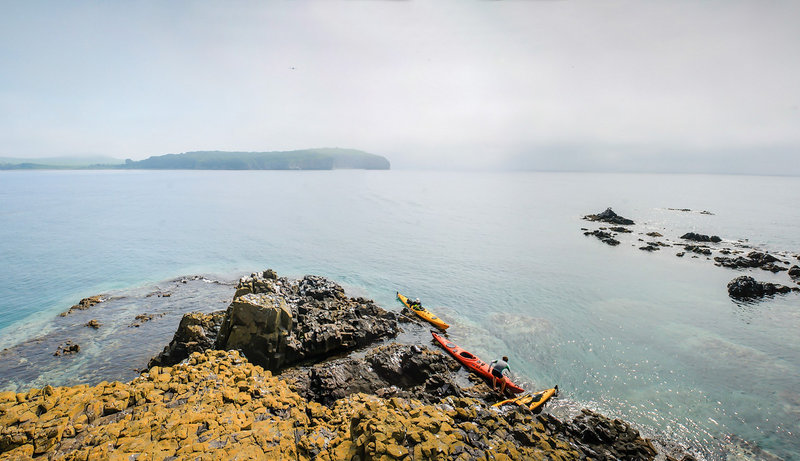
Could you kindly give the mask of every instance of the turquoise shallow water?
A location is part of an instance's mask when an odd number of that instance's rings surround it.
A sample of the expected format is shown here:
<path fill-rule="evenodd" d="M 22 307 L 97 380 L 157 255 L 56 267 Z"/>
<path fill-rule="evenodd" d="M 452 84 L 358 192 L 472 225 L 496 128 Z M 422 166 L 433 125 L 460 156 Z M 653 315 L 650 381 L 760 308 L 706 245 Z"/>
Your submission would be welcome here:
<path fill-rule="evenodd" d="M 647 433 L 689 443 L 708 459 L 730 456 L 730 441 L 742 438 L 787 459 L 798 459 L 800 423 L 800 299 L 796 293 L 749 305 L 733 303 L 724 286 L 740 272 L 716 267 L 703 258 L 677 258 L 673 247 L 652 254 L 637 250 L 642 232 L 657 231 L 673 241 L 687 231 L 719 235 L 731 242 L 742 238 L 763 249 L 800 253 L 800 178 L 778 177 L 529 173 L 457 173 L 390 171 L 275 172 L 105 171 L 0 172 L 0 348 L 47 333 L 54 316 L 85 296 L 110 291 L 132 299 L 165 280 L 191 274 L 214 274 L 225 280 L 271 266 L 282 275 L 320 274 L 334 279 L 355 293 L 371 297 L 386 308 L 397 310 L 395 290 L 418 297 L 452 325 L 451 338 L 486 358 L 507 354 L 518 377 L 540 388 L 558 383 L 566 400 L 631 420 Z M 579 218 L 609 207 L 637 221 L 635 233 L 620 236 L 621 246 L 609 247 L 579 230 L 599 227 Z M 209 310 L 225 303 L 221 288 L 194 304 Z M 790 284 L 787 275 L 751 270 L 758 279 Z M 83 377 L 80 367 L 77 362 L 70 372 Z M 120 301 L 120 313 L 133 308 Z M 667 208 L 691 208 L 694 212 L 673 211 Z"/>

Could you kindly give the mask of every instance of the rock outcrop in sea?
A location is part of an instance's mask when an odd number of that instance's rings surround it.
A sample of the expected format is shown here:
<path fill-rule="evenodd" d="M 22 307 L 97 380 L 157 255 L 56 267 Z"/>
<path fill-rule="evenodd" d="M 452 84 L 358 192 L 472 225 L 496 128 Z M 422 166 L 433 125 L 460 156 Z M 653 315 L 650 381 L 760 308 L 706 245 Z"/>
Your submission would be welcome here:
<path fill-rule="evenodd" d="M 587 231 L 583 234 L 587 236 L 591 235 L 595 236 L 603 242 L 611 246 L 619 245 L 619 241 L 613 238 L 613 234 L 602 230 L 596 230 L 592 231 Z"/>
<path fill-rule="evenodd" d="M 191 313 L 184 316 L 174 338 L 161 354 L 151 360 L 148 366 L 173 365 L 187 358 L 191 352 L 213 348 L 221 350 L 241 350 L 250 361 L 272 371 L 306 360 L 327 356 L 365 346 L 381 338 L 395 337 L 399 330 L 396 314 L 384 310 L 370 300 L 345 296 L 343 287 L 322 277 L 308 275 L 300 280 L 280 279 L 272 269 L 240 279 L 233 300 L 227 310 L 206 314 Z"/>
<path fill-rule="evenodd" d="M 704 234 L 700 234 L 692 232 L 688 232 L 679 238 L 689 240 L 701 242 L 711 242 L 716 243 L 721 242 L 721 238 L 717 236 L 709 236 Z"/>
<path fill-rule="evenodd" d="M 773 272 L 788 271 L 787 267 L 780 266 L 775 264 L 777 262 L 781 264 L 789 264 L 784 261 L 768 253 L 764 253 L 756 251 L 752 251 L 744 257 L 740 256 L 735 258 L 727 257 L 715 257 L 714 260 L 720 266 L 734 269 L 745 268 L 759 268 Z"/>
<path fill-rule="evenodd" d="M 779 293 L 783 294 L 792 291 L 792 288 L 783 285 L 766 282 L 760 282 L 749 276 L 740 276 L 730 281 L 727 286 L 729 296 L 738 299 L 753 299 L 775 294 Z"/>
<path fill-rule="evenodd" d="M 635 224 L 633 220 L 628 219 L 618 215 L 609 207 L 604 211 L 600 213 L 587 215 L 583 219 L 590 221 L 598 221 L 621 225 L 631 225 Z"/>

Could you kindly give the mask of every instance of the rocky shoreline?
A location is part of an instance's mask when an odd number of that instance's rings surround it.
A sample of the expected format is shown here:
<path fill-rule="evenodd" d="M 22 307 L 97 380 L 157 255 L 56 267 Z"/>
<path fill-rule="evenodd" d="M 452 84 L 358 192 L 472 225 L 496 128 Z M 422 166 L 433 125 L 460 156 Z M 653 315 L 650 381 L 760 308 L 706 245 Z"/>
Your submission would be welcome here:
<path fill-rule="evenodd" d="M 666 241 L 638 239 L 633 245 L 644 251 L 653 252 L 666 248 L 677 247 L 681 250 L 676 253 L 676 257 L 683 257 L 688 254 L 695 259 L 704 258 L 713 262 L 715 266 L 737 270 L 757 268 L 774 274 L 784 272 L 788 275 L 788 283 L 796 285 L 792 286 L 762 281 L 756 281 L 753 277 L 745 276 L 734 277 L 727 285 L 729 297 L 740 302 L 755 302 L 765 297 L 793 292 L 800 292 L 800 267 L 790 259 L 800 260 L 800 254 L 784 251 L 773 254 L 757 250 L 742 241 L 727 242 L 717 235 L 707 235 L 694 232 L 685 232 L 677 240 L 663 239 Z M 587 236 L 594 236 L 610 246 L 620 246 L 619 234 L 630 234 L 634 232 L 630 228 L 635 222 L 616 213 L 610 207 L 601 213 L 585 215 L 582 219 L 587 221 L 614 224 L 610 227 L 603 227 L 593 230 L 584 227 L 580 230 Z M 657 232 L 638 233 L 655 239 L 664 237 L 661 233 Z M 675 211 L 692 212 L 690 209 L 668 208 Z M 703 211 L 699 214 L 714 215 L 710 212 Z"/>
<path fill-rule="evenodd" d="M 96 386 L 44 387 L 23 392 L 0 392 L 0 459 L 71 459 L 122 458 L 145 454 L 151 459 L 285 458 L 300 459 L 654 459 L 694 459 L 686 453 L 658 452 L 655 445 L 624 421 L 613 420 L 586 409 L 573 418 L 562 421 L 546 413 L 534 414 L 519 405 L 491 408 L 499 397 L 481 380 L 465 373 L 455 361 L 433 346 L 392 342 L 405 322 L 416 322 L 411 317 L 382 309 L 369 299 L 347 297 L 340 286 L 321 277 L 307 276 L 297 281 L 284 278 L 269 270 L 240 279 L 227 310 L 185 314 L 171 342 L 148 364 L 149 369 L 128 383 L 102 382 Z"/>

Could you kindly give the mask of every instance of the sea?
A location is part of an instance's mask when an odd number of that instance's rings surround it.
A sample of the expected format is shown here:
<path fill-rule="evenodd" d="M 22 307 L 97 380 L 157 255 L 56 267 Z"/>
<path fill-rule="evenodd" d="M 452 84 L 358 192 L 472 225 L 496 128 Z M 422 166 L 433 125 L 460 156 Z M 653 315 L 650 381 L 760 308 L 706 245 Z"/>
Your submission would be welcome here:
<path fill-rule="evenodd" d="M 321 275 L 340 283 L 350 295 L 369 297 L 386 309 L 400 312 L 396 291 L 416 298 L 450 324 L 450 339 L 487 360 L 507 355 L 515 378 L 531 390 L 559 386 L 560 394 L 549 410 L 566 414 L 587 408 L 632 422 L 645 436 L 680 445 L 700 459 L 800 459 L 800 295 L 796 292 L 743 303 L 729 298 L 726 284 L 739 275 L 799 287 L 785 272 L 774 273 L 758 269 L 736 270 L 715 266 L 712 258 L 685 251 L 680 236 L 689 231 L 722 237 L 714 250 L 769 251 L 790 265 L 800 263 L 800 178 L 718 175 L 402 171 L 112 171 L 0 171 L 0 349 L 0 390 L 22 391 L 34 387 L 132 379 L 151 357 L 168 343 L 184 312 L 225 309 L 241 276 L 271 268 L 283 276 Z M 631 233 L 618 233 L 619 246 L 610 246 L 584 232 L 608 226 L 581 218 L 608 208 L 636 222 Z M 89 309 L 59 317 L 82 298 L 100 294 L 107 300 Z M 82 346 L 78 354 L 55 357 L 56 348 L 69 340 Z M 650 240 L 664 243 L 657 252 L 639 250 Z M 92 318 L 103 324 L 96 330 L 83 325 Z"/>

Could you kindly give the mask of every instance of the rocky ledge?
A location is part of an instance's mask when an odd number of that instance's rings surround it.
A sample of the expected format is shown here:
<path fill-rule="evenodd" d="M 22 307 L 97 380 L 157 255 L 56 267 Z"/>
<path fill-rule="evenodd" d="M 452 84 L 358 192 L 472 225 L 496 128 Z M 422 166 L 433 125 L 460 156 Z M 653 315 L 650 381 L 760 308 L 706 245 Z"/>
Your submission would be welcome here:
<path fill-rule="evenodd" d="M 149 459 L 315 459 L 319 460 L 382 459 L 538 459 L 561 460 L 596 459 L 653 459 L 657 453 L 651 442 L 621 420 L 612 420 L 587 410 L 566 424 L 546 414 L 535 415 L 516 405 L 498 411 L 477 398 L 449 396 L 432 403 L 414 398 L 382 397 L 358 392 L 349 394 L 324 405 L 297 394 L 289 380 L 276 377 L 267 370 L 251 364 L 236 351 L 194 352 L 185 362 L 172 367 L 155 367 L 130 383 L 104 382 L 92 387 L 84 386 L 32 389 L 26 393 L 0 392 L 0 456 L 12 459 L 49 458 L 66 459 L 134 459 L 143 454 Z"/>

